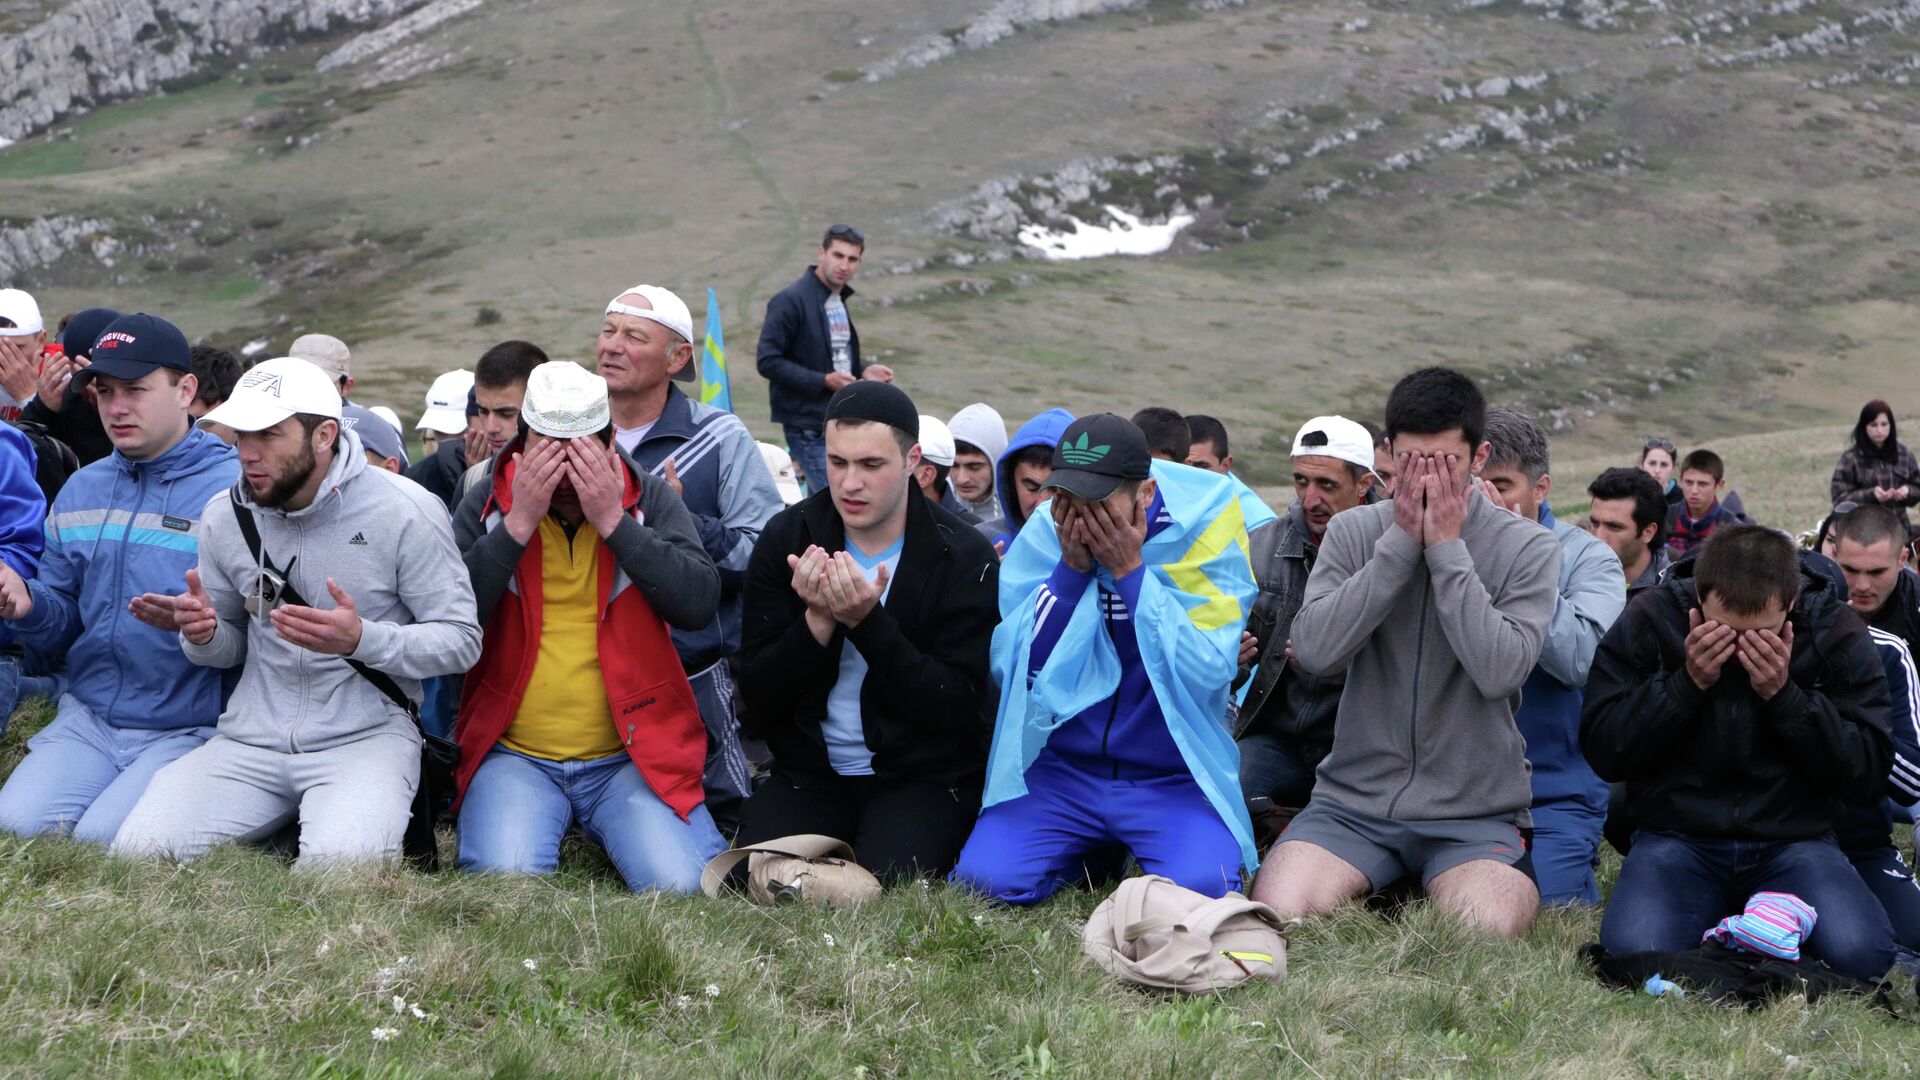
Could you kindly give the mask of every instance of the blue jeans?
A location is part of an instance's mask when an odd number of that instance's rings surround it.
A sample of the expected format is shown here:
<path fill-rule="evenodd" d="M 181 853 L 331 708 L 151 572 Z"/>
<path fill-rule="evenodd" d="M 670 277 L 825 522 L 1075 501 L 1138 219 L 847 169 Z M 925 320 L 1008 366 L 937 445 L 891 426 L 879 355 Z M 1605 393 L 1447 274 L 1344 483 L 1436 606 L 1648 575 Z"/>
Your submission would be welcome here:
<path fill-rule="evenodd" d="M 803 473 L 807 493 L 811 496 L 827 489 L 826 449 L 823 429 L 809 429 L 783 424 L 783 430 L 790 456 L 795 464 Z"/>
<path fill-rule="evenodd" d="M 1879 901 L 1890 920 L 1897 946 L 1904 951 L 1920 953 L 1920 886 L 1916 881 L 1912 870 L 1891 845 L 1865 851 L 1847 852 L 1848 859 L 1863 881 Z"/>
<path fill-rule="evenodd" d="M 160 730 L 119 728 L 102 721 L 70 694 L 60 699 L 55 720 L 28 741 L 29 755 L 17 766 L 0 789 L 0 830 L 24 836 L 71 833 L 77 840 L 109 845 L 158 770 L 206 742 L 215 732 L 214 726 Z"/>
<path fill-rule="evenodd" d="M 1599 906 L 1600 896 L 1595 871 L 1606 813 L 1572 802 L 1555 802 L 1532 807 L 1533 834 L 1532 861 L 1543 906 L 1572 905 Z"/>
<path fill-rule="evenodd" d="M 590 839 L 601 845 L 632 890 L 697 891 L 702 867 L 726 847 L 704 805 L 697 806 L 685 822 L 652 791 L 626 752 L 586 761 L 549 761 L 496 746 L 487 754 L 469 784 L 458 817 L 459 867 L 476 872 L 551 874 L 557 869 L 560 844 L 569 825 L 577 822 Z"/>
<path fill-rule="evenodd" d="M 1710 840 L 1643 829 L 1637 832 L 1606 909 L 1600 931 L 1601 945 L 1615 954 L 1697 948 L 1704 933 L 1726 916 L 1740 913 L 1753 893 L 1772 890 L 1795 894 L 1815 909 L 1818 917 L 1813 931 L 1802 944 L 1803 955 L 1823 961 L 1842 973 L 1868 982 L 1879 979 L 1893 962 L 1894 940 L 1888 917 L 1831 837 L 1793 842 Z"/>
<path fill-rule="evenodd" d="M 1146 873 L 1162 875 L 1187 888 L 1214 898 L 1241 887 L 1241 851 L 1237 840 L 1189 773 L 1138 779 L 1110 779 L 1044 751 L 1026 773 L 1027 794 L 983 809 L 950 879 L 992 899 L 1012 904 L 1037 904 L 1071 882 L 1084 879 L 1088 857 L 1101 855 L 1117 843 L 1128 849 Z"/>
<path fill-rule="evenodd" d="M 1277 807 L 1301 808 L 1307 805 L 1314 786 L 1317 768 L 1331 750 L 1331 743 L 1315 742 L 1262 732 L 1244 734 L 1239 741 L 1240 757 L 1240 779 L 1245 799 L 1269 796 Z"/>

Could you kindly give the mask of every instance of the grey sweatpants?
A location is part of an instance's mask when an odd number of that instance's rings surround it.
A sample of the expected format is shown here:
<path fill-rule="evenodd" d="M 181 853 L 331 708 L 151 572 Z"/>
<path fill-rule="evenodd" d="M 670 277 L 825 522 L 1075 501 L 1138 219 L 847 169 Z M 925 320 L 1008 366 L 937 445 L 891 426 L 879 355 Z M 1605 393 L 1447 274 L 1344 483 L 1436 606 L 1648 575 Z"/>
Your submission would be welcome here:
<path fill-rule="evenodd" d="M 301 828 L 297 866 L 310 868 L 391 858 L 399 856 L 418 779 L 420 751 L 415 739 L 393 732 L 379 732 L 331 749 L 293 754 L 252 746 L 218 735 L 158 771 L 122 826 L 110 850 L 117 855 L 171 857 L 184 862 L 197 859 L 222 842 L 263 840 L 297 817 Z"/>

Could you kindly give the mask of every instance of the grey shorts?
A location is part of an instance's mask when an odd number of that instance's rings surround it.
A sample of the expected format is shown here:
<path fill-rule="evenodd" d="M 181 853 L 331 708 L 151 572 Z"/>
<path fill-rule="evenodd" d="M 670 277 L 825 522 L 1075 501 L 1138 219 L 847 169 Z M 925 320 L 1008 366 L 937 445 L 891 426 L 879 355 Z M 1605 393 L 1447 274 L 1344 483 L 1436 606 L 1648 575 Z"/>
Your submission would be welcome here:
<path fill-rule="evenodd" d="M 1514 867 L 1535 880 L 1530 854 L 1530 837 L 1509 818 L 1449 819 L 1414 821 L 1382 818 L 1348 809 L 1325 799 L 1315 799 L 1291 821 L 1279 841 L 1303 841 L 1324 849 L 1357 868 L 1377 891 L 1416 873 L 1423 889 L 1438 875 L 1471 861 L 1490 860 Z"/>

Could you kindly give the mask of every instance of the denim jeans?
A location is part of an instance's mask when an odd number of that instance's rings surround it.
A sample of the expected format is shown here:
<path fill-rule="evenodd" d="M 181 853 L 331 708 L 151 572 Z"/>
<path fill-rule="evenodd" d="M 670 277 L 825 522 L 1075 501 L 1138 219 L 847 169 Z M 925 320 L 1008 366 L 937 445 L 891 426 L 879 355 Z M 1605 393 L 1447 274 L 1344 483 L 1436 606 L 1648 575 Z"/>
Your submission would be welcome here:
<path fill-rule="evenodd" d="M 1534 805 L 1532 809 L 1533 835 L 1532 860 L 1543 906 L 1572 905 L 1599 906 L 1600 898 L 1595 872 L 1606 813 L 1570 801 Z"/>
<path fill-rule="evenodd" d="M 827 471 L 824 433 L 822 429 L 809 429 L 783 424 L 783 431 L 791 459 L 803 471 L 807 494 L 811 495 L 827 489 Z"/>
<path fill-rule="evenodd" d="M 726 847 L 705 805 L 697 806 L 685 822 L 652 791 L 626 752 L 586 761 L 551 761 L 496 747 L 487 754 L 469 784 L 458 817 L 460 868 L 478 872 L 550 874 L 557 868 L 560 843 L 569 825 L 577 822 L 589 838 L 601 845 L 632 890 L 697 891 L 703 866 Z"/>
<path fill-rule="evenodd" d="M 1831 837 L 1791 842 L 1712 840 L 1642 829 L 1636 833 L 1603 917 L 1600 943 L 1612 953 L 1685 950 L 1698 946 L 1703 934 L 1725 917 L 1742 912 L 1750 895 L 1764 890 L 1794 893 L 1817 911 L 1815 928 L 1802 944 L 1803 955 L 1826 962 L 1841 973 L 1867 981 L 1878 980 L 1892 964 L 1894 938 L 1887 914 Z"/>
<path fill-rule="evenodd" d="M 119 728 L 102 721 L 70 694 L 61 697 L 55 719 L 27 742 L 28 754 L 0 788 L 0 830 L 24 836 L 70 833 L 81 841 L 109 845 L 158 770 L 206 742 L 215 732 L 213 726 L 160 730 Z"/>
<path fill-rule="evenodd" d="M 1318 766 L 1331 750 L 1331 744 L 1296 739 L 1264 732 L 1245 734 L 1239 741 L 1241 786 L 1246 800 L 1268 795 L 1276 806 L 1298 808 L 1306 806 L 1310 798 Z"/>

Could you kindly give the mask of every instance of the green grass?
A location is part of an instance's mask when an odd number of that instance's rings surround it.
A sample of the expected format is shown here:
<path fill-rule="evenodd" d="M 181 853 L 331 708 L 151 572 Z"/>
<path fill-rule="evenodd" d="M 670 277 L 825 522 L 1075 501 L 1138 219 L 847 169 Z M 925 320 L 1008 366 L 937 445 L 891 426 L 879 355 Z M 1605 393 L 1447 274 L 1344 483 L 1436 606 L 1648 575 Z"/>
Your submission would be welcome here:
<path fill-rule="evenodd" d="M 259 278 L 250 273 L 240 272 L 223 278 L 210 287 L 206 292 L 207 299 L 217 302 L 239 300 L 253 295 L 262 289 L 263 284 Z"/>
<path fill-rule="evenodd" d="M 44 139 L 9 148 L 0 155 L 0 179 L 15 180 L 37 179 L 81 172 L 87 167 L 87 148 L 74 139 Z"/>
<path fill-rule="evenodd" d="M 1906 1075 L 1915 1029 L 1854 1002 L 1785 1002 L 1757 1014 L 1602 990 L 1579 966 L 1574 950 L 1598 929 L 1592 912 L 1550 911 L 1525 943 L 1490 943 L 1421 904 L 1390 918 L 1356 910 L 1296 928 L 1285 982 L 1194 1000 L 1140 991 L 1108 979 L 1080 956 L 1079 929 L 1098 898 L 1078 890 L 1033 910 L 999 909 L 941 885 L 901 888 L 857 913 L 627 893 L 598 853 L 570 845 L 555 879 L 495 879 L 383 869 L 326 875 L 296 874 L 275 857 L 229 848 L 192 867 L 121 862 L 72 842 L 7 840 L 0 855 L 0 1074 L 187 1077 L 642 1076 L 1366 1076 L 1387 1075 L 1716 1076 L 1778 1074 Z M 46 710 L 29 707 L 0 744 L 0 768 L 10 768 Z"/>

